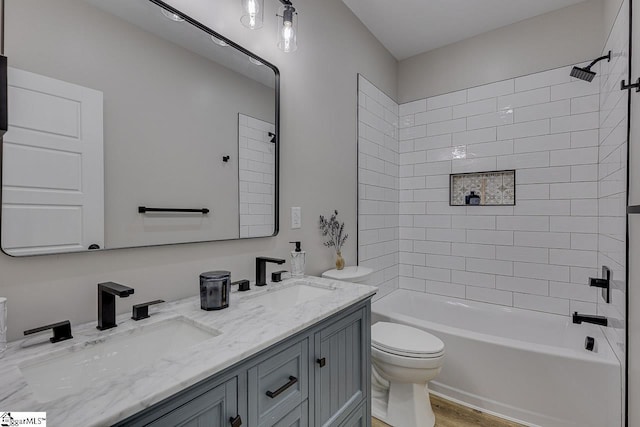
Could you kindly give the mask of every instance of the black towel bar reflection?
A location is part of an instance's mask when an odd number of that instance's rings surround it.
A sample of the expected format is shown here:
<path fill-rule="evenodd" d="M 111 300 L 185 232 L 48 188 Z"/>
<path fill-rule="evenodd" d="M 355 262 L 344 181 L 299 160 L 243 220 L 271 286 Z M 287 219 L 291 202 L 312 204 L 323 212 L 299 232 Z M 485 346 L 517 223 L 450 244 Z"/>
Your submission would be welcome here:
<path fill-rule="evenodd" d="M 162 213 L 196 213 L 207 214 L 211 211 L 207 208 L 193 209 L 168 208 L 153 208 L 149 207 L 139 206 L 138 209 L 138 213 L 143 213 L 141 214 L 153 212 Z"/>

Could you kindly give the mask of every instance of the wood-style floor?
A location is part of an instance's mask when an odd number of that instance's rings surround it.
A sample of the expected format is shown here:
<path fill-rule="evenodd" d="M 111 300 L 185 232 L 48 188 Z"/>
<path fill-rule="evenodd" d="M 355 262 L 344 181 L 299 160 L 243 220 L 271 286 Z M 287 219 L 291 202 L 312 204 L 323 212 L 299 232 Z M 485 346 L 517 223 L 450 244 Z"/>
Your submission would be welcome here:
<path fill-rule="evenodd" d="M 431 402 L 436 418 L 436 422 L 435 427 L 522 427 L 522 425 L 483 413 L 479 411 L 462 406 L 433 395 L 431 395 Z M 372 427 L 389 427 L 388 425 L 374 418 L 372 420 Z M 394 426 L 397 427 L 411 427 L 409 426 Z"/>

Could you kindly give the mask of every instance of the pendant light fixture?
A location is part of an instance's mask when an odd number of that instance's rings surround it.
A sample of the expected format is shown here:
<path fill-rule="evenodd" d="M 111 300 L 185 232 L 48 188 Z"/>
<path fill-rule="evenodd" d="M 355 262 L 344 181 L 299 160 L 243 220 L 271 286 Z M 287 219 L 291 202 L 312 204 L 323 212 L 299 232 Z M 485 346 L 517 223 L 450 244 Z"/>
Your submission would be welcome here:
<path fill-rule="evenodd" d="M 297 48 L 297 13 L 291 2 L 288 0 L 280 0 L 283 5 L 280 8 L 277 16 L 278 20 L 278 40 L 277 45 L 279 49 L 286 53 L 294 52 Z"/>
<path fill-rule="evenodd" d="M 250 29 L 257 29 L 263 27 L 264 7 L 264 0 L 241 0 L 242 8 L 243 13 L 241 19 L 241 23 L 246 27 Z"/>
<path fill-rule="evenodd" d="M 277 47 L 287 54 L 293 52 L 297 49 L 298 13 L 290 0 L 279 0 L 282 5 L 276 14 L 278 22 L 277 37 Z M 263 27 L 264 9 L 264 0 L 241 0 L 242 10 L 241 23 L 246 27 L 250 29 L 257 29 Z"/>

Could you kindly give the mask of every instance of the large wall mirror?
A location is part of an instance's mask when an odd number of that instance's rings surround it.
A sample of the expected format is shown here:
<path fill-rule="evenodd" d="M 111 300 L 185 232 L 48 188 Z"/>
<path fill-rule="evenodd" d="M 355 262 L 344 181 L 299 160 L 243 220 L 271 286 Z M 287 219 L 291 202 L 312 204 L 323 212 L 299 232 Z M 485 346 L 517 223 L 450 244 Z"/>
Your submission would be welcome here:
<path fill-rule="evenodd" d="M 2 250 L 9 255 L 19 256 L 271 236 L 278 231 L 278 130 L 279 76 L 277 68 L 158 0 L 4 0 L 4 43 L 8 64 L 8 102 L 9 128 L 2 143 Z"/>

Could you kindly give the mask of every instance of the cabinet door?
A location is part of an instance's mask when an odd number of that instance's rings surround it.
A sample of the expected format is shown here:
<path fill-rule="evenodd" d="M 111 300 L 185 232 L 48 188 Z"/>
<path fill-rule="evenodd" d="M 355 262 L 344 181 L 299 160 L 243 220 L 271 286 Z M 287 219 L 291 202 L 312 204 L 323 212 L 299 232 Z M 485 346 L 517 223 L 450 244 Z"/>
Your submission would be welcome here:
<path fill-rule="evenodd" d="M 149 424 L 147 426 L 160 427 L 226 427 L 231 426 L 230 419 L 236 417 L 238 413 L 237 377 L 206 392 Z"/>
<path fill-rule="evenodd" d="M 369 371 L 368 362 L 367 334 L 365 327 L 366 311 L 362 309 L 332 324 L 315 334 L 315 426 L 339 425 L 363 400 L 368 394 L 367 388 Z"/>

